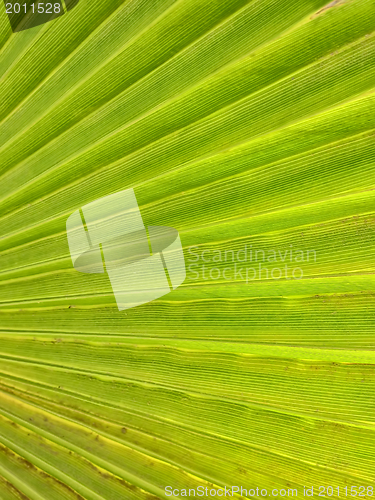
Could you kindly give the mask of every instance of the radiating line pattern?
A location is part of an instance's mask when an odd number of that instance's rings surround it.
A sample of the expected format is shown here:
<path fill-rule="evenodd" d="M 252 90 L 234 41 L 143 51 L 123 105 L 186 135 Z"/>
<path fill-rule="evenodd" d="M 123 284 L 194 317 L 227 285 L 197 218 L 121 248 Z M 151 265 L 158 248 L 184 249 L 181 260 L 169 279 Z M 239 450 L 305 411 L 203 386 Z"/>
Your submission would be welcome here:
<path fill-rule="evenodd" d="M 320 487 L 365 486 L 364 497 L 369 499 L 375 483 L 375 363 L 374 344 L 375 322 L 375 141 L 375 5 L 373 0 L 147 0 L 83 0 L 69 13 L 47 24 L 15 34 L 11 31 L 4 4 L 0 2 L 0 358 L 0 500 L 148 500 L 167 497 L 164 489 L 215 488 L 234 485 L 268 489 L 297 489 L 301 497 L 305 486 Z M 133 187 L 145 226 L 170 226 L 179 231 L 187 266 L 187 279 L 179 288 L 153 302 L 119 313 L 107 274 L 81 274 L 72 267 L 65 227 L 67 218 L 77 209 L 102 197 Z M 268 271 L 250 280 L 248 267 L 259 273 L 258 266 L 300 268 L 304 275 L 273 277 Z"/>

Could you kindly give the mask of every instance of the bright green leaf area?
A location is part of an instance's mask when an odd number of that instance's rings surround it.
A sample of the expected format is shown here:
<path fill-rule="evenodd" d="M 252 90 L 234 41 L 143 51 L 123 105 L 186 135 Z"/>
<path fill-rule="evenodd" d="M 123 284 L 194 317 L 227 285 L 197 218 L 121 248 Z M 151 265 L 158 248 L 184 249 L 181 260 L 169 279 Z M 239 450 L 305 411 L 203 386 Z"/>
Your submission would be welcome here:
<path fill-rule="evenodd" d="M 362 498 L 370 499 L 375 483 L 375 64 L 374 0 L 81 0 L 75 8 L 52 22 L 13 34 L 2 1 L 0 13 L 0 500 L 145 500 L 169 498 L 164 488 L 182 489 L 238 487 L 267 490 L 266 498 L 276 498 L 272 490 L 296 490 L 302 498 L 304 487 L 314 487 L 313 498 L 319 498 L 319 486 L 333 486 L 334 498 L 350 498 L 350 486 L 364 486 Z M 133 187 L 146 226 L 171 226 L 179 231 L 188 275 L 180 287 L 150 303 L 119 312 L 107 274 L 81 274 L 73 268 L 66 232 L 66 218 L 88 202 Z"/>

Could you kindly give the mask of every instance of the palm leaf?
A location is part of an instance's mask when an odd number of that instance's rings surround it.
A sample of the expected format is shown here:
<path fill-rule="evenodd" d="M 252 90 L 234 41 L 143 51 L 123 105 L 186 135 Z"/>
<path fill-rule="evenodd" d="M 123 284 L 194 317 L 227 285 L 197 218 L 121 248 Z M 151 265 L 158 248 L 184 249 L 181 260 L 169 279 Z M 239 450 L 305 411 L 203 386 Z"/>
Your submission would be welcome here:
<path fill-rule="evenodd" d="M 1 500 L 136 499 L 168 498 L 165 489 L 218 488 L 235 485 L 268 490 L 295 489 L 303 497 L 303 487 L 332 487 L 344 497 L 345 487 L 364 486 L 364 497 L 372 496 L 375 463 L 374 398 L 374 213 L 375 45 L 373 0 L 332 1 L 322 0 L 93 0 L 80 2 L 74 9 L 52 22 L 12 34 L 3 3 L 0 7 L 0 60 L 1 82 L 0 123 L 0 251 L 1 255 L 0 322 L 0 496 Z M 119 313 L 107 274 L 80 274 L 73 268 L 66 234 L 66 219 L 78 208 L 98 198 L 133 187 L 146 225 L 169 225 L 179 230 L 188 269 L 186 281 L 176 291 L 149 303 Z M 259 250 L 303 271 L 303 277 L 246 279 L 246 269 L 256 264 L 232 259 L 246 247 L 246 252 Z M 295 264 L 298 250 L 304 262 Z"/>

